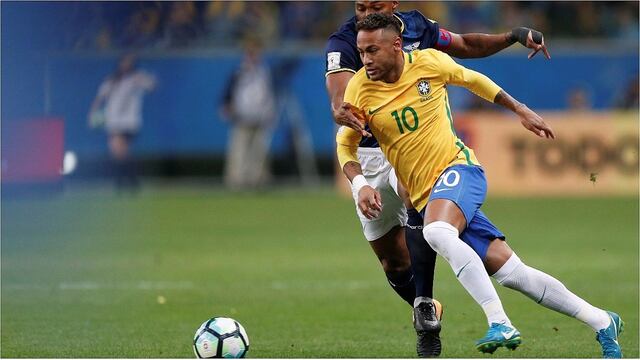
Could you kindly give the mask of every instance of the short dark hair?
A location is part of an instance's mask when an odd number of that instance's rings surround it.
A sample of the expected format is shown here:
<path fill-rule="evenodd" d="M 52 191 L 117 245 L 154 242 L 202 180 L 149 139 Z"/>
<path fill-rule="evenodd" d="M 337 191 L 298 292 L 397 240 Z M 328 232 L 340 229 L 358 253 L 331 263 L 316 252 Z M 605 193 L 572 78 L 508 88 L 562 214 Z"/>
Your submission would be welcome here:
<path fill-rule="evenodd" d="M 356 23 L 356 31 L 366 30 L 370 31 L 380 29 L 391 30 L 400 35 L 401 33 L 401 24 L 398 19 L 391 15 L 387 15 L 379 13 L 374 13 L 368 15 L 363 19 Z"/>

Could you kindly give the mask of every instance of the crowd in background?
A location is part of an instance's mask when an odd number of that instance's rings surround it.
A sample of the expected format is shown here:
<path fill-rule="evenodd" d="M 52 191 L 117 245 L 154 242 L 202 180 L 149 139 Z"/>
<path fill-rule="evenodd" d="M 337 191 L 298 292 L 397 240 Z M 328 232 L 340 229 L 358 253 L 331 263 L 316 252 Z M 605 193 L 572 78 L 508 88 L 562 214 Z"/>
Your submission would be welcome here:
<path fill-rule="evenodd" d="M 249 32 L 258 34 L 267 47 L 290 42 L 321 44 L 340 24 L 353 15 L 354 5 L 351 1 L 331 2 L 257 2 L 235 1 L 229 2 L 211 1 L 205 2 L 183 1 L 171 2 L 150 1 L 146 2 L 66 2 L 68 22 L 85 30 L 80 33 L 71 30 L 67 33 L 63 47 L 75 50 L 165 49 L 205 48 L 237 46 L 237 39 Z M 422 2 L 412 1 L 400 3 L 400 10 L 418 9 L 426 16 L 437 21 L 449 30 L 460 33 L 471 32 L 502 32 L 524 24 L 542 31 L 547 37 L 557 39 L 593 39 L 637 42 L 639 2 L 515 2 L 478 1 L 468 2 Z M 566 14 L 575 14 L 571 19 L 566 19 Z"/>

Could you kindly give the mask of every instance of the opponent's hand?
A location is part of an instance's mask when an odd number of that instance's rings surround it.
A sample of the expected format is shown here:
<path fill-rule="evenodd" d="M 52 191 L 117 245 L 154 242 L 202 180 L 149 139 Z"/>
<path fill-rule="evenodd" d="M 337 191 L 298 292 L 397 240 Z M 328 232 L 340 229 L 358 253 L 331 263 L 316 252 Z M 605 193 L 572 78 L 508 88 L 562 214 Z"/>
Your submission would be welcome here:
<path fill-rule="evenodd" d="M 340 107 L 333 111 L 333 116 L 335 121 L 338 125 L 342 125 L 347 126 L 353 129 L 358 132 L 365 137 L 371 137 L 372 135 L 367 131 L 366 131 L 364 126 L 365 120 L 365 116 L 363 111 L 352 105 L 346 102 L 343 102 Z"/>
<path fill-rule="evenodd" d="M 520 116 L 522 125 L 527 129 L 535 134 L 540 137 L 544 137 L 548 138 L 555 139 L 555 135 L 553 131 L 544 121 L 539 115 L 534 112 L 524 105 L 520 106 L 516 113 Z"/>
<path fill-rule="evenodd" d="M 382 202 L 380 193 L 376 190 L 370 186 L 366 185 L 361 188 L 358 194 L 358 206 L 362 214 L 368 219 L 372 219 L 377 218 L 382 210 Z"/>
<path fill-rule="evenodd" d="M 536 55 L 541 49 L 548 60 L 551 58 L 550 54 L 544 42 L 544 37 L 542 33 L 536 31 L 536 38 L 534 39 L 533 29 L 528 31 L 525 47 L 529 48 L 534 50 L 528 55 L 528 59 L 530 59 Z"/>

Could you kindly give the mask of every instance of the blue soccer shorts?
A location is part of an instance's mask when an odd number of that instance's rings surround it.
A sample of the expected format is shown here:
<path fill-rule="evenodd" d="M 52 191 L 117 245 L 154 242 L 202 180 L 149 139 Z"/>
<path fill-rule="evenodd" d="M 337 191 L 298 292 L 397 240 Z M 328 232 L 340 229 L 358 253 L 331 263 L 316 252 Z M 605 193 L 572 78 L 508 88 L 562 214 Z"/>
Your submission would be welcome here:
<path fill-rule="evenodd" d="M 445 170 L 440 176 L 433 187 L 428 201 L 439 199 L 446 199 L 455 203 L 463 213 L 467 223 L 465 230 L 460 234 L 460 238 L 466 243 L 484 260 L 490 243 L 495 239 L 505 240 L 505 236 L 485 215 L 480 208 L 485 199 L 487 190 L 487 182 L 482 167 L 473 165 L 453 165 Z M 421 212 L 424 218 L 426 207 Z"/>

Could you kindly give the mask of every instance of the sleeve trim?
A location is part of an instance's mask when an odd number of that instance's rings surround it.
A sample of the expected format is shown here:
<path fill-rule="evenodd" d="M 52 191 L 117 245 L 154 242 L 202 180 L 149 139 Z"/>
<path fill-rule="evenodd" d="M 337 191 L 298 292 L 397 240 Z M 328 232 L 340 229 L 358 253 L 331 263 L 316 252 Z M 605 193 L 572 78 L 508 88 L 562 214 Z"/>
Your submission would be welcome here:
<path fill-rule="evenodd" d="M 346 71 L 347 71 L 351 72 L 355 74 L 356 72 L 355 70 L 348 68 L 339 68 L 341 69 L 332 70 L 325 73 L 325 77 L 329 75 L 330 74 Z"/>

